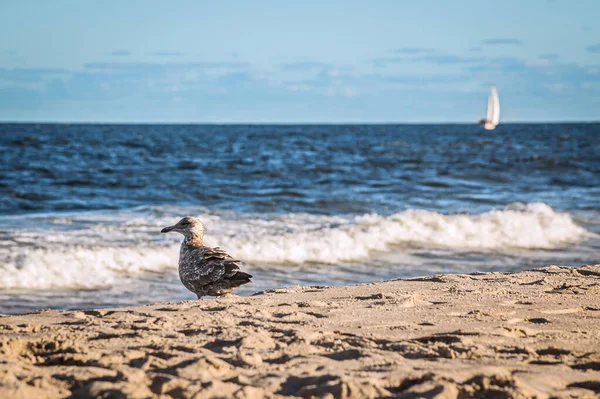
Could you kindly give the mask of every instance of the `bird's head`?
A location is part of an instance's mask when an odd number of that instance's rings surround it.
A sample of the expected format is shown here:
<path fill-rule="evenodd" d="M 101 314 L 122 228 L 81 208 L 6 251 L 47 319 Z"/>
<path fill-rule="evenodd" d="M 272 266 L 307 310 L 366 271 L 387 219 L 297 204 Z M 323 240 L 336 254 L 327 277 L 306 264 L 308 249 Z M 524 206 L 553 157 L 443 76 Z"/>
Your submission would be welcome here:
<path fill-rule="evenodd" d="M 176 232 L 181 233 L 187 239 L 198 239 L 202 240 L 204 235 L 204 225 L 199 219 L 189 216 L 183 218 L 176 224 L 172 226 L 166 227 L 161 230 L 161 233 Z"/>

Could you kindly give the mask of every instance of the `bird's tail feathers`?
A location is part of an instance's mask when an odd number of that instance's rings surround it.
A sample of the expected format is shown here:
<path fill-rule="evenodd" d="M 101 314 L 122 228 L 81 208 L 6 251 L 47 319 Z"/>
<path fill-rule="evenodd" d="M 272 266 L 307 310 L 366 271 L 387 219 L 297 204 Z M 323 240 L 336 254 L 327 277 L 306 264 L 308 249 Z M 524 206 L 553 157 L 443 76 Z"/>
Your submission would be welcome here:
<path fill-rule="evenodd" d="M 239 271 L 241 272 L 237 272 L 233 277 L 233 279 L 238 280 L 250 281 L 250 280 L 253 276 L 247 273 L 243 272 Z"/>

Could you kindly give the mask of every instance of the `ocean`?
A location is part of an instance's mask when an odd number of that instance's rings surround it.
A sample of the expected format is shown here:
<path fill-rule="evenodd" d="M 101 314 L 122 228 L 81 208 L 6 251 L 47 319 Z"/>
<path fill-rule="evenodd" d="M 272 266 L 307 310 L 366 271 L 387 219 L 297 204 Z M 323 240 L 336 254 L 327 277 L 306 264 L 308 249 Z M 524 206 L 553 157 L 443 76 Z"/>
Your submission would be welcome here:
<path fill-rule="evenodd" d="M 19 313 L 44 308 L 101 308 L 196 298 L 178 281 L 177 262 L 181 235 L 160 234 L 160 230 L 187 215 L 199 217 L 206 226 L 206 245 L 220 246 L 245 264 L 244 270 L 254 275 L 253 282 L 235 291 L 242 296 L 270 288 L 295 285 L 345 285 L 421 275 L 522 270 L 550 264 L 577 265 L 600 263 L 600 123 L 580 124 L 503 124 L 489 133 L 474 125 L 186 125 L 0 124 L 0 313 Z"/>

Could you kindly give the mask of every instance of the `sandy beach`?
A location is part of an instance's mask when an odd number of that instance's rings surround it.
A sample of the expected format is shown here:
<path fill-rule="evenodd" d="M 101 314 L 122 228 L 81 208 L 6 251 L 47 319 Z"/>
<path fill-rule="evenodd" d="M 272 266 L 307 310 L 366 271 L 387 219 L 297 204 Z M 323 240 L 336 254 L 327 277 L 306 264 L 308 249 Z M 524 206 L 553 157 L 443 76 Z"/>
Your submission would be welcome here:
<path fill-rule="evenodd" d="M 81 311 L 46 311 L 0 318 L 0 398 L 151 398 L 225 397 L 248 398 L 291 396 L 301 397 L 496 398 L 596 397 L 600 392 L 600 265 L 576 268 L 551 266 L 524 272 L 434 276 L 343 287 L 289 287 L 259 293 L 250 297 L 231 296 L 223 298 L 126 308 Z"/>

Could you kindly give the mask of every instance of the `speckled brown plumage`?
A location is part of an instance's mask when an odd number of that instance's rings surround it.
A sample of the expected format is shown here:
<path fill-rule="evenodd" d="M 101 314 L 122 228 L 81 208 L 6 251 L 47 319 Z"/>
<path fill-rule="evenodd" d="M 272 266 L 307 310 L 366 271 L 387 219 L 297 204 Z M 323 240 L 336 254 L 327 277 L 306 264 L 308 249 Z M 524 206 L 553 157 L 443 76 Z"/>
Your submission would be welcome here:
<path fill-rule="evenodd" d="M 174 231 L 184 234 L 184 240 L 180 248 L 179 267 L 179 273 L 180 279 L 186 288 L 200 297 L 205 296 L 220 296 L 231 292 L 236 288 L 251 281 L 251 275 L 240 270 L 239 262 L 218 247 L 212 248 L 203 245 L 204 226 L 198 219 L 191 217 L 184 217 L 176 225 L 165 228 L 160 232 L 164 233 Z"/>

